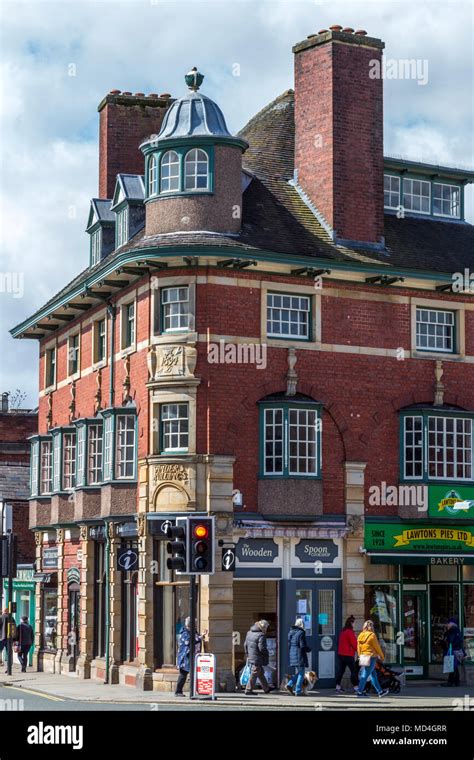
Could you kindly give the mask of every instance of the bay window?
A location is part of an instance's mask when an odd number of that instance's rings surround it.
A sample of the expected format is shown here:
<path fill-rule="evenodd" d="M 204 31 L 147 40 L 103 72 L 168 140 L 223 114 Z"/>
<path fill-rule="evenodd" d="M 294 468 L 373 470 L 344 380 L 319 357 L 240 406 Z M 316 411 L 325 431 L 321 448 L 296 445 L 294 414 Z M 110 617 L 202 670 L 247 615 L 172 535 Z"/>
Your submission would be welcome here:
<path fill-rule="evenodd" d="M 421 410 L 417 413 L 404 413 L 401 420 L 402 456 L 402 478 L 408 480 L 417 479 L 423 481 L 474 481 L 473 464 L 474 451 L 473 438 L 473 414 L 456 412 L 442 414 Z"/>
<path fill-rule="evenodd" d="M 52 442 L 51 438 L 46 440 L 41 440 L 40 445 L 40 493 L 43 495 L 52 493 L 52 463 L 53 457 L 52 446 Z"/>
<path fill-rule="evenodd" d="M 76 432 L 73 431 L 63 433 L 63 481 L 62 485 L 64 490 L 69 490 L 75 487 L 76 483 Z"/>
<path fill-rule="evenodd" d="M 125 414 L 119 414 L 116 419 L 116 448 L 115 452 L 116 462 L 116 478 L 120 479 L 135 478 L 135 444 L 136 420 L 135 415 Z"/>
<path fill-rule="evenodd" d="M 89 485 L 100 483 L 102 480 L 102 468 L 103 446 L 103 430 L 102 423 L 90 424 L 88 427 L 88 474 L 87 476 Z"/>
<path fill-rule="evenodd" d="M 262 402 L 260 419 L 261 431 L 261 475 L 269 477 L 320 477 L 320 430 L 321 424 L 320 406 L 314 402 L 310 405 L 306 403 L 292 403 L 286 400 L 279 403 Z"/>

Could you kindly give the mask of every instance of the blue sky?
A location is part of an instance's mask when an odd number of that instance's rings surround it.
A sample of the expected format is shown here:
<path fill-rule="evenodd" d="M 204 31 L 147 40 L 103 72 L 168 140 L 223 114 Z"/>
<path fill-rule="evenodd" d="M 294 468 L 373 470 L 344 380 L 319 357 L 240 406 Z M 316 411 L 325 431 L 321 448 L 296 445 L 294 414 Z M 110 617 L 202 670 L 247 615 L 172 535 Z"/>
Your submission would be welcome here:
<path fill-rule="evenodd" d="M 401 0 L 344 0 L 220 0 L 215 2 L 170 0 L 117 0 L 3 1 L 0 6 L 1 77 L 0 252 L 0 273 L 10 272 L 23 277 L 23 294 L 0 291 L 0 391 L 22 388 L 30 405 L 36 405 L 38 342 L 13 340 L 8 332 L 87 266 L 89 251 L 85 230 L 90 198 L 97 195 L 98 157 L 98 103 L 112 88 L 134 92 L 168 92 L 179 97 L 185 90 L 183 75 L 195 64 L 206 76 L 202 91 L 219 103 L 233 132 L 238 130 L 256 111 L 293 84 L 292 44 L 334 23 L 363 29 L 386 42 L 386 58 L 428 60 L 429 82 L 422 87 L 413 80 L 386 80 L 384 84 L 385 153 L 442 164 L 473 166 L 473 4 L 462 0 Z M 468 191 L 467 218 L 474 222 L 473 193 Z"/>

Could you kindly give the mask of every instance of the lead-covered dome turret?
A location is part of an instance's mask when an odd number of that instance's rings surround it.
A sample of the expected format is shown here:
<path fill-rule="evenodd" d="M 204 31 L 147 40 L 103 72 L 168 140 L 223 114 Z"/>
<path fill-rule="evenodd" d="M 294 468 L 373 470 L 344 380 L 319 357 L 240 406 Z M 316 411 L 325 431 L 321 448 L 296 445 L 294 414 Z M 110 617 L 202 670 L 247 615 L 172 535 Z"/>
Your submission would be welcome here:
<path fill-rule="evenodd" d="M 241 217 L 240 210 L 242 198 L 241 165 L 242 152 L 248 147 L 246 141 L 231 134 L 227 127 L 224 115 L 218 105 L 212 100 L 198 91 L 204 76 L 194 68 L 184 77 L 190 91 L 171 105 L 165 116 L 159 133 L 151 136 L 140 145 L 146 159 L 146 235 L 152 235 L 185 230 L 199 230 L 234 233 L 240 230 Z"/>

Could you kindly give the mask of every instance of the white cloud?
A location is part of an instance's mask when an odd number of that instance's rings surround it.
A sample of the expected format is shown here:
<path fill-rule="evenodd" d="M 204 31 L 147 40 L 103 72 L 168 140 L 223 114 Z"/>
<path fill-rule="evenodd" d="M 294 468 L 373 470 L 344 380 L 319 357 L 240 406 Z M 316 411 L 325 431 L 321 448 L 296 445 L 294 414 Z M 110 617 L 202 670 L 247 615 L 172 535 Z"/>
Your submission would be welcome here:
<path fill-rule="evenodd" d="M 256 111 L 293 84 L 292 44 L 336 22 L 365 30 L 385 40 L 387 57 L 428 59 L 430 80 L 424 88 L 411 81 L 385 81 L 385 151 L 448 164 L 472 164 L 472 68 L 468 63 L 472 30 L 472 3 L 459 0 L 442 3 L 387 0 L 333 0 L 226 0 L 221 2 L 152 0 L 120 2 L 114 0 L 3 2 L 3 19 L 0 110 L 3 152 L 0 178 L 2 271 L 25 271 L 25 298 L 1 295 L 0 335 L 3 370 L 0 390 L 23 386 L 33 405 L 36 399 L 37 350 L 33 341 L 13 341 L 6 332 L 59 290 L 87 264 L 88 240 L 84 231 L 90 198 L 97 194 L 97 104 L 110 89 L 150 92 L 170 92 L 176 96 L 184 92 L 183 74 L 195 64 L 206 74 L 205 91 L 221 105 L 231 130 L 237 131 Z M 232 66 L 240 65 L 240 76 L 233 76 Z M 68 76 L 71 62 L 77 76 Z M 76 218 L 70 218 L 70 207 L 76 208 Z"/>

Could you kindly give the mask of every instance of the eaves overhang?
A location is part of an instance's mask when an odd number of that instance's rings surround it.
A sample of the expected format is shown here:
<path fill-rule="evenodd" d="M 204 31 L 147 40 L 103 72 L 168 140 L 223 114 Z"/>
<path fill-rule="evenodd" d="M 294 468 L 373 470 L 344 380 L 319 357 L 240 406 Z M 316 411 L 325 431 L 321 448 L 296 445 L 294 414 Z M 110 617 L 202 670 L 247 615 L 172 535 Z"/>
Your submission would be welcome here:
<path fill-rule="evenodd" d="M 9 331 L 13 338 L 41 338 L 62 326 L 65 322 L 74 320 L 87 310 L 100 302 L 108 302 L 120 289 L 131 285 L 130 279 L 124 280 L 120 278 L 129 272 L 119 272 L 125 267 L 137 266 L 135 276 L 138 280 L 154 268 L 162 268 L 167 266 L 166 257 L 204 256 L 217 259 L 231 257 L 237 260 L 253 261 L 264 264 L 276 264 L 311 269 L 318 268 L 341 272 L 377 275 L 386 275 L 389 271 L 391 277 L 408 278 L 423 281 L 429 280 L 442 284 L 452 283 L 452 273 L 445 273 L 396 267 L 383 263 L 354 262 L 313 256 L 276 253 L 269 250 L 257 249 L 251 246 L 242 246 L 237 250 L 225 246 L 188 244 L 180 246 L 159 246 L 154 245 L 126 250 L 114 257 L 112 261 L 106 262 L 68 292 L 62 295 Z M 48 325 L 44 320 L 60 323 Z M 115 278 L 115 283 L 108 280 L 109 276 Z"/>

